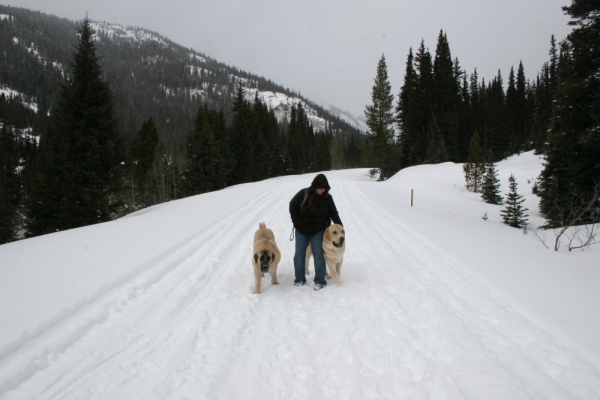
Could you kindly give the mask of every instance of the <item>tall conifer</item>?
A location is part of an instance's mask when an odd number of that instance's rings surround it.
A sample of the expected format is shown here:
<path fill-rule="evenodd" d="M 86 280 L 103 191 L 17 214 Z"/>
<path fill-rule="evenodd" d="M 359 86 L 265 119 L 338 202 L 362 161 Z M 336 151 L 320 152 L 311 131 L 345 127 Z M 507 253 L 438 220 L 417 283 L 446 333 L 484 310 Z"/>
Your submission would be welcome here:
<path fill-rule="evenodd" d="M 433 73 L 433 62 L 429 50 L 425 47 L 423 39 L 419 48 L 415 56 L 415 67 L 418 74 L 417 95 L 417 111 L 415 130 L 413 133 L 414 137 L 413 141 L 414 145 L 410 157 L 411 163 L 408 165 L 415 165 L 422 164 L 426 157 L 427 153 L 427 131 L 431 123 L 431 119 L 434 114 Z"/>
<path fill-rule="evenodd" d="M 29 236 L 33 236 L 110 220 L 121 206 L 122 172 L 125 156 L 125 151 L 118 131 L 113 109 L 113 97 L 108 82 L 103 80 L 103 73 L 96 51 L 90 20 L 86 17 L 78 30 L 79 36 L 70 65 L 70 76 L 68 82 L 62 86 L 61 96 L 57 106 L 52 112 L 47 132 L 41 138 L 40 151 L 30 192 L 27 226 Z"/>
<path fill-rule="evenodd" d="M 414 58 L 411 47 L 407 59 L 403 85 L 400 91 L 397 104 L 395 109 L 397 122 L 399 127 L 399 144 L 404 156 L 401 162 L 401 167 L 407 167 L 415 164 L 415 151 L 416 141 L 421 128 L 418 91 L 418 80 L 419 78 L 414 66 Z"/>
<path fill-rule="evenodd" d="M 193 132 L 188 135 L 186 142 L 186 162 L 183 174 L 183 185 L 184 195 L 189 196 L 221 189 L 228 185 L 231 172 L 232 159 L 229 152 L 229 146 L 225 121 L 222 111 L 209 110 L 206 104 L 200 107 L 196 116 Z"/>
<path fill-rule="evenodd" d="M 129 150 L 129 167 L 130 191 L 133 195 L 134 208 L 143 208 L 152 205 L 154 197 L 150 190 L 150 173 L 157 157 L 156 150 L 159 145 L 160 141 L 155 122 L 152 118 L 148 118 L 143 124 L 140 130 L 134 139 Z M 165 148 L 162 144 L 159 148 Z"/>
<path fill-rule="evenodd" d="M 553 227 L 560 226 L 564 220 L 583 224 L 593 220 L 593 214 L 582 215 L 575 220 L 574 210 L 580 208 L 582 204 L 595 204 L 591 209 L 600 208 L 600 201 L 593 195 L 600 182 L 600 135 L 597 130 L 600 125 L 600 81 L 598 74 L 600 55 L 600 48 L 597 44 L 600 40 L 600 2 L 593 0 L 573 0 L 571 5 L 562 9 L 574 19 L 569 24 L 577 27 L 567 36 L 566 53 L 561 63 L 555 100 L 554 116 L 549 137 L 549 143 L 545 167 L 540 176 L 540 208 L 547 218 L 547 225 Z M 572 199 L 578 199 L 577 204 L 573 203 Z"/>
<path fill-rule="evenodd" d="M 394 137 L 393 96 L 391 92 L 391 84 L 389 83 L 386 60 L 383 54 L 378 63 L 377 72 L 371 94 L 372 104 L 367 106 L 365 111 L 367 126 L 370 128 L 368 133 L 372 143 L 372 149 L 370 163 L 379 170 L 380 175 L 378 179 L 383 180 L 388 178 L 399 170 L 401 161 L 398 147 Z"/>
<path fill-rule="evenodd" d="M 459 114 L 461 101 L 460 94 L 460 88 L 452 59 L 449 45 L 446 34 L 442 31 L 439 32 L 437 46 L 433 66 L 433 94 L 434 112 L 448 152 L 449 160 L 457 162 L 460 161 L 460 154 L 459 147 L 460 143 L 458 130 L 459 122 Z"/>
<path fill-rule="evenodd" d="M 2 125 L 0 132 L 0 244 L 11 242 L 17 238 L 17 218 L 21 196 L 21 185 L 22 181 L 18 172 L 19 160 L 18 147 L 15 131 L 13 127 L 8 125 L 5 121 L 0 121 Z"/>

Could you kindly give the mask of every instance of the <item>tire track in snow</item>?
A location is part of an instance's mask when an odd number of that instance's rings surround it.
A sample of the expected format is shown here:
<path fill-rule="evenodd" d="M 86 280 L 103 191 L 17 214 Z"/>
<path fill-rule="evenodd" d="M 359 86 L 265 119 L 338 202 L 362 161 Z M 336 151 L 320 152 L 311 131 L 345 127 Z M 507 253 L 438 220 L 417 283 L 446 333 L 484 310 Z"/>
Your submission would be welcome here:
<path fill-rule="evenodd" d="M 351 200 L 345 206 L 353 211 L 353 222 L 378 229 L 377 238 L 372 237 L 373 231 L 363 237 L 377 253 L 385 254 L 382 260 L 398 259 L 398 265 L 375 265 L 378 275 L 392 283 L 384 288 L 391 299 L 396 299 L 405 312 L 404 322 L 388 324 L 402 330 L 408 340 L 404 343 L 419 351 L 430 371 L 444 364 L 453 366 L 443 374 L 452 378 L 459 399 L 463 395 L 469 398 L 489 398 L 490 389 L 495 387 L 511 398 L 599 398 L 600 380 L 589 363 L 553 340 L 548 334 L 537 327 L 498 298 L 494 298 L 464 270 L 460 264 L 379 209 L 364 194 L 357 183 L 341 186 L 343 199 Z M 479 379 L 480 386 L 470 377 Z M 412 362 L 405 366 L 412 370 Z M 432 388 L 440 384 L 432 382 Z"/>
<path fill-rule="evenodd" d="M 170 249 L 135 274 L 73 312 L 71 316 L 28 343 L 31 348 L 23 361 L 12 360 L 3 366 L 20 367 L 9 371 L 14 389 L 2 399 L 155 399 L 270 398 L 395 399 L 399 398 L 426 399 L 494 398 L 490 393 L 513 399 L 550 398 L 554 399 L 597 398 L 598 379 L 585 360 L 575 356 L 504 303 L 486 292 L 458 263 L 375 207 L 352 177 L 334 184 L 335 199 L 349 234 L 342 284 L 315 293 L 311 287 L 293 288 L 293 244 L 286 241 L 290 226 L 287 202 L 305 184 L 306 176 L 300 176 L 296 182 L 290 179 L 251 200 L 227 218 Z M 262 295 L 251 295 L 252 277 L 250 262 L 252 233 L 266 216 L 275 221 L 266 225 L 274 230 L 283 258 L 278 273 L 280 285 L 272 287 L 265 276 Z M 69 338 L 55 337 L 67 331 L 72 333 Z"/>
<path fill-rule="evenodd" d="M 10 363 L 11 372 L 2 375 L 6 377 L 0 388 L 1 393 L 28 383 L 40 371 L 44 370 L 43 379 L 48 387 L 40 398 L 71 398 L 73 386 L 78 394 L 93 398 L 93 390 L 73 383 L 84 382 L 93 375 L 96 385 L 99 380 L 97 374 L 113 367 L 114 373 L 107 374 L 107 386 L 102 392 L 104 397 L 108 388 L 124 381 L 129 377 L 150 372 L 152 364 L 161 358 L 171 358 L 180 348 L 193 347 L 193 328 L 185 323 L 193 308 L 213 302 L 220 283 L 224 282 L 223 275 L 231 274 L 236 268 L 218 268 L 223 264 L 230 263 L 234 265 L 242 260 L 230 260 L 237 252 L 228 252 L 226 248 L 234 248 L 241 243 L 246 243 L 253 232 L 264 209 L 269 207 L 269 199 L 278 188 L 274 188 L 253 199 L 222 221 L 218 221 L 205 231 L 173 247 L 126 282 L 116 285 L 96 300 L 78 309 L 71 315 L 30 344 L 31 350 L 26 358 L 16 363 Z M 61 355 L 72 351 L 81 351 L 87 353 L 76 365 L 64 366 L 61 362 Z M 174 345 L 171 351 L 162 347 L 171 340 L 182 340 L 185 346 Z M 75 325 L 66 329 L 72 333 L 67 338 L 56 337 L 53 333 L 64 334 L 64 326 Z M 14 393 L 8 392 L 8 399 L 15 393 L 17 399 L 24 390 L 19 390 Z M 228 236 L 228 232 L 238 233 L 242 236 Z M 178 328 L 174 322 L 182 322 L 183 329 Z M 240 229 L 240 225 L 245 225 L 248 229 Z M 210 324 L 209 320 L 198 323 Z M 159 328 L 157 334 L 151 330 Z M 244 260 L 244 267 L 250 260 Z M 113 332 L 115 325 L 119 332 Z"/>

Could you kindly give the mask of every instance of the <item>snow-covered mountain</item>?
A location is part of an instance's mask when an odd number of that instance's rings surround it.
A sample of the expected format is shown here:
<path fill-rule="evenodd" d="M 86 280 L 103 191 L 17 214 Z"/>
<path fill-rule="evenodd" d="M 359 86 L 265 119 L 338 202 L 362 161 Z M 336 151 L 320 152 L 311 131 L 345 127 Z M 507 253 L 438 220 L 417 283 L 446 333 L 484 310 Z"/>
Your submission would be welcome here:
<path fill-rule="evenodd" d="M 500 206 L 486 204 L 479 195 L 465 190 L 461 164 L 446 163 L 406 168 L 383 183 L 367 178 L 367 169 L 326 171 L 347 235 L 342 284 L 314 292 L 311 286 L 293 287 L 293 243 L 290 239 L 289 200 L 298 190 L 309 185 L 315 174 L 287 176 L 241 185 L 148 208 L 114 221 L 0 245 L 0 400 L 58 399 L 165 400 L 174 399 L 499 399 L 600 399 L 600 290 L 599 247 L 592 246 L 583 251 L 550 251 L 540 241 L 554 239 L 552 230 L 545 239 L 501 223 Z M 261 220 L 273 230 L 283 258 L 278 269 L 279 285 L 273 286 L 265 276 L 262 295 L 253 294 L 252 237 Z M 531 152 L 497 163 L 503 194 L 508 193 L 508 177 L 514 173 L 529 214 L 531 228 L 544 222 L 537 211 L 538 198 L 531 193 L 531 181 L 542 169 L 542 160 Z"/>
<path fill-rule="evenodd" d="M 93 21 L 92 25 L 95 31 L 103 69 L 115 95 L 115 107 L 119 110 L 121 127 L 127 137 L 133 137 L 145 119 L 152 116 L 155 120 L 160 135 L 182 137 L 192 129 L 193 117 L 200 105 L 207 101 L 212 107 L 224 110 L 226 118 L 230 117 L 232 100 L 238 84 L 242 83 L 247 90 L 247 97 L 256 95 L 273 110 L 280 120 L 289 119 L 291 106 L 301 102 L 316 132 L 328 129 L 333 133 L 359 134 L 365 132 L 361 125 L 337 110 L 317 104 L 267 79 L 219 62 L 200 52 L 177 44 L 155 32 L 143 28 L 98 21 Z M 0 40 L 11 45 L 10 51 L 0 53 L 0 61 L 5 65 L 14 65 L 2 77 L 0 85 L 8 94 L 25 99 L 29 107 L 37 107 L 45 116 L 59 93 L 58 84 L 65 78 L 79 23 L 18 8 L 0 5 Z M 33 120 L 34 134 L 39 116 L 35 113 L 26 120 Z M 30 76 L 29 80 L 23 80 L 22 76 Z"/>

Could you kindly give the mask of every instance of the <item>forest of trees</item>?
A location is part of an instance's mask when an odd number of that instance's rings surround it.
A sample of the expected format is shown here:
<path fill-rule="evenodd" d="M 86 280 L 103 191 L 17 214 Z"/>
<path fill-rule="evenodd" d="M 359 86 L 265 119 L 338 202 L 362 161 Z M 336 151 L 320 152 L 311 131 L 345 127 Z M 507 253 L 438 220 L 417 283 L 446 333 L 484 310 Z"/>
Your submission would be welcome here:
<path fill-rule="evenodd" d="M 416 55 L 410 48 L 403 82 L 395 107 L 387 76 L 387 68 L 384 55 L 379 62 L 372 94 L 374 105 L 366 107 L 366 114 L 373 143 L 383 140 L 386 145 L 386 152 L 401 152 L 392 157 L 398 160 L 384 176 L 388 177 L 402 168 L 425 163 L 435 163 L 448 161 L 465 162 L 469 159 L 470 141 L 474 135 L 478 135 L 482 148 L 482 156 L 489 161 L 497 161 L 516 153 L 533 149 L 544 153 L 547 140 L 547 132 L 552 114 L 552 96 L 558 83 L 557 74 L 560 68 L 560 56 L 551 58 L 533 82 L 525 78 L 524 66 L 520 62 L 516 72 L 511 67 L 506 88 L 500 71 L 497 76 L 487 83 L 478 77 L 477 70 L 470 74 L 460 68 L 459 59 L 452 59 L 448 39 L 444 32 L 440 31 L 434 57 L 422 41 Z M 550 53 L 554 55 L 558 52 L 555 41 L 552 36 Z M 382 130 L 387 131 L 386 138 L 380 139 Z M 381 162 L 388 165 L 387 159 Z"/>
<path fill-rule="evenodd" d="M 549 58 L 533 81 L 526 78 L 523 63 L 510 70 L 506 85 L 500 72 L 489 82 L 461 69 L 458 59 L 452 58 L 447 35 L 441 30 L 433 57 L 422 41 L 416 53 L 409 49 L 403 83 L 395 105 L 384 54 L 378 62 L 371 100 L 365 111 L 369 131 L 366 137 L 338 122 L 329 124 L 324 131 L 315 132 L 302 100 L 291 108 L 289 118 L 282 122 L 258 98 L 248 101 L 241 79 L 218 101 L 187 95 L 186 103 L 173 103 L 169 97 L 156 98 L 156 93 L 140 93 L 128 98 L 126 82 L 108 82 L 88 18 L 78 27 L 79 35 L 59 84 L 52 83 L 59 71 L 46 65 L 37 84 L 52 89 L 54 94 L 38 97 L 37 111 L 23 105 L 25 100 L 0 96 L 0 243 L 114 219 L 133 211 L 156 204 L 233 185 L 283 175 L 365 166 L 376 167 L 373 171 L 382 181 L 408 166 L 449 161 L 463 163 L 468 188 L 483 194 L 486 202 L 501 203 L 494 163 L 512 154 L 532 150 L 544 155 L 547 161 L 536 185 L 547 228 L 597 222 L 600 215 L 600 80 L 598 76 L 600 49 L 592 45 L 600 42 L 599 6 L 592 0 L 576 0 L 563 10 L 573 18 L 574 31 L 559 44 L 551 36 Z M 153 98 L 165 108 L 135 110 L 135 102 L 140 96 Z M 17 76 L 14 65 L 6 63 L 2 78 L 7 79 Z M 20 90 L 32 85 L 31 79 L 21 79 Z M 200 67 L 192 75 L 192 79 L 204 80 Z M 179 82 L 164 83 L 168 87 L 178 87 Z"/>
<path fill-rule="evenodd" d="M 164 141 L 153 116 L 141 122 L 139 129 L 130 140 L 122 131 L 116 113 L 115 94 L 106 80 L 89 18 L 78 28 L 78 42 L 72 51 L 68 79 L 60 87 L 52 112 L 42 128 L 40 137 L 24 133 L 33 131 L 18 129 L 12 121 L 20 115 L 13 110 L 27 110 L 17 99 L 0 96 L 0 122 L 2 126 L 0 146 L 2 164 L 0 211 L 1 220 L 0 243 L 110 220 L 136 210 L 167 201 L 220 189 L 231 185 L 261 180 L 286 174 L 297 174 L 360 165 L 361 150 L 365 145 L 365 137 L 335 129 L 335 136 L 326 126 L 325 131 L 315 132 L 301 101 L 292 107 L 289 121 L 280 122 L 269 108 L 256 97 L 253 101 L 246 100 L 244 87 L 239 83 L 228 109 L 218 102 L 200 101 L 195 114 L 190 117 L 191 130 L 180 140 Z"/>
<path fill-rule="evenodd" d="M 523 63 L 510 69 L 506 86 L 500 73 L 489 82 L 479 78 L 476 70 L 469 75 L 461 67 L 457 58 L 452 59 L 448 38 L 441 30 L 433 57 L 422 41 L 415 55 L 410 48 L 403 81 L 395 108 L 384 55 L 379 62 L 372 92 L 373 103 L 365 110 L 372 146 L 367 157 L 382 181 L 403 168 L 426 163 L 452 162 L 464 163 L 468 189 L 478 191 L 488 166 L 513 154 L 532 150 L 545 156 L 546 163 L 537 183 L 541 212 L 546 216 L 546 228 L 600 222 L 600 66 L 600 3 L 592 0 L 575 0 L 562 10 L 571 17 L 574 30 L 558 46 L 554 37 L 550 39 L 549 60 L 534 80 L 526 80 Z"/>

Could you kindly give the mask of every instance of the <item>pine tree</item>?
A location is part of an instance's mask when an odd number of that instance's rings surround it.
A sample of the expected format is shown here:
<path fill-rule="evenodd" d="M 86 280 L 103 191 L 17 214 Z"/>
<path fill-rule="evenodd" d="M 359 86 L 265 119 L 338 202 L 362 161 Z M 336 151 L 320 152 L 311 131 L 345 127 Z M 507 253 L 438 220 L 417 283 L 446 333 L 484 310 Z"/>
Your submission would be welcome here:
<path fill-rule="evenodd" d="M 404 78 L 404 83 L 400 91 L 397 104 L 395 109 L 397 122 L 399 127 L 399 145 L 404 156 L 401 163 L 402 168 L 415 165 L 416 161 L 414 160 L 417 135 L 421 128 L 420 114 L 418 100 L 418 80 L 419 78 L 414 66 L 414 58 L 411 47 L 408 56 Z"/>
<path fill-rule="evenodd" d="M 484 153 L 486 159 L 492 160 L 505 158 L 511 154 L 509 149 L 510 145 L 510 135 L 506 130 L 506 123 L 508 119 L 505 94 L 503 86 L 503 81 L 500 70 L 497 76 L 488 84 L 485 90 L 485 97 L 484 101 L 486 105 L 484 125 L 484 141 L 486 145 Z"/>
<path fill-rule="evenodd" d="M 517 99 L 516 79 L 513 66 L 511 67 L 508 79 L 508 84 L 506 92 L 506 107 L 508 118 L 505 129 L 508 140 L 508 153 L 516 153 L 517 119 L 518 108 L 519 106 Z"/>
<path fill-rule="evenodd" d="M 431 120 L 434 115 L 433 64 L 431 54 L 425 46 L 423 39 L 419 48 L 415 56 L 415 65 L 418 75 L 417 94 L 414 132 L 412 132 L 414 145 L 410 155 L 411 163 L 408 165 L 418 165 L 423 163 L 427 156 L 427 131 L 431 124 Z"/>
<path fill-rule="evenodd" d="M 182 174 L 183 178 L 182 188 L 185 196 L 195 195 L 221 189 L 227 186 L 231 173 L 232 158 L 229 152 L 229 145 L 225 120 L 222 112 L 208 109 L 206 104 L 199 108 L 195 121 L 195 129 L 186 139 L 186 161 L 185 168 Z"/>
<path fill-rule="evenodd" d="M 385 180 L 399 170 L 401 160 L 398 146 L 395 140 L 394 135 L 393 96 L 391 93 L 391 85 L 389 82 L 386 62 L 384 54 L 379 61 L 375 80 L 371 95 L 372 101 L 372 105 L 368 105 L 365 112 L 367 126 L 370 128 L 368 134 L 372 143 L 372 150 L 369 162 L 376 166 L 380 173 L 379 180 Z"/>
<path fill-rule="evenodd" d="M 515 148 L 517 152 L 526 151 L 532 148 L 532 144 L 526 142 L 529 138 L 529 134 L 531 127 L 531 101 L 528 97 L 528 93 L 530 93 L 525 77 L 524 68 L 522 62 L 520 62 L 517 72 L 516 83 L 516 98 L 517 108 L 515 116 Z"/>
<path fill-rule="evenodd" d="M 290 122 L 288 128 L 288 154 L 290 158 L 291 172 L 296 174 L 309 172 L 317 170 L 314 164 L 315 135 L 313 128 L 308 119 L 308 118 L 301 102 L 297 106 L 293 106 L 291 111 Z"/>
<path fill-rule="evenodd" d="M 150 180 L 150 173 L 155 161 L 156 151 L 160 141 L 155 122 L 152 118 L 148 118 L 143 124 L 140 130 L 134 139 L 129 150 L 129 161 L 130 183 L 132 187 L 132 201 L 134 209 L 144 208 L 154 204 L 153 199 L 154 197 L 149 188 Z"/>
<path fill-rule="evenodd" d="M 18 144 L 14 128 L 10 126 L 5 122 L 0 121 L 2 125 L 0 132 L 0 244 L 10 242 L 17 239 L 17 218 L 21 196 L 21 179 L 18 171 L 19 163 Z"/>
<path fill-rule="evenodd" d="M 460 141 L 458 129 L 459 119 L 459 114 L 461 103 L 459 82 L 452 59 L 446 34 L 442 31 L 439 32 L 438 39 L 433 66 L 433 89 L 434 111 L 441 134 L 444 139 L 448 154 L 449 160 L 457 162 L 460 161 L 460 153 L 459 149 Z"/>
<path fill-rule="evenodd" d="M 442 135 L 438 124 L 437 119 L 434 114 L 431 120 L 430 125 L 427 131 L 428 132 L 427 139 L 428 137 L 427 153 L 425 163 L 434 164 L 448 161 L 447 149 L 446 149 L 444 137 Z"/>
<path fill-rule="evenodd" d="M 480 191 L 482 186 L 483 177 L 485 173 L 485 161 L 480 142 L 479 135 L 476 131 L 471 138 L 468 162 L 463 165 L 463 171 L 465 175 L 466 187 L 467 189 L 476 193 Z"/>
<path fill-rule="evenodd" d="M 235 160 L 235 168 L 232 169 L 230 184 L 246 183 L 251 181 L 252 170 L 252 161 L 254 157 L 254 147 L 251 120 L 252 122 L 252 110 L 250 105 L 244 98 L 243 86 L 239 85 L 236 94 L 233 105 L 233 109 L 234 115 L 230 130 L 231 146 L 232 155 Z"/>
<path fill-rule="evenodd" d="M 52 113 L 46 133 L 42 136 L 28 203 L 27 235 L 32 236 L 108 221 L 116 215 L 121 205 L 122 175 L 125 153 L 113 111 L 113 97 L 108 82 L 104 81 L 89 19 L 85 18 L 78 31 L 79 37 L 70 66 L 70 80 L 62 86 L 60 99 L 56 108 Z"/>
<path fill-rule="evenodd" d="M 564 221 L 582 224 L 594 221 L 592 212 L 578 217 L 576 210 L 583 204 L 598 204 L 598 199 L 594 197 L 594 192 L 600 181 L 600 136 L 597 131 L 600 124 L 600 79 L 598 79 L 598 60 L 600 60 L 600 47 L 596 45 L 600 39 L 600 4 L 594 0 L 573 0 L 571 5 L 562 9 L 575 20 L 569 23 L 577 27 L 567 36 L 565 53 L 560 65 L 557 89 L 554 101 L 554 115 L 548 139 L 549 143 L 545 167 L 540 176 L 540 209 L 547 219 L 546 225 L 550 227 L 562 226 Z M 595 209 L 598 205 L 590 208 Z"/>
<path fill-rule="evenodd" d="M 525 227 L 528 221 L 526 211 L 529 210 L 521 205 L 525 200 L 522 195 L 517 194 L 517 184 L 513 173 L 510 175 L 509 182 L 509 192 L 507 195 L 506 204 L 506 208 L 500 212 L 503 219 L 504 223 L 512 227 L 519 228 Z"/>
<path fill-rule="evenodd" d="M 481 196 L 484 201 L 489 204 L 501 205 L 503 201 L 500 188 L 501 187 L 500 182 L 498 178 L 497 171 L 495 163 L 489 163 L 486 168 L 486 172 L 483 179 L 481 192 Z"/>
<path fill-rule="evenodd" d="M 256 150 L 253 164 L 255 164 L 255 174 L 252 180 L 257 181 L 284 174 L 283 160 L 281 134 L 277 120 L 273 112 L 269 110 L 267 105 L 262 102 L 256 97 L 252 107 L 255 123 L 255 131 L 260 143 Z"/>

